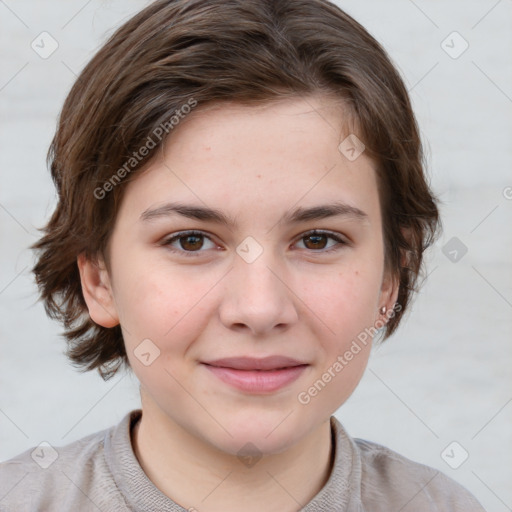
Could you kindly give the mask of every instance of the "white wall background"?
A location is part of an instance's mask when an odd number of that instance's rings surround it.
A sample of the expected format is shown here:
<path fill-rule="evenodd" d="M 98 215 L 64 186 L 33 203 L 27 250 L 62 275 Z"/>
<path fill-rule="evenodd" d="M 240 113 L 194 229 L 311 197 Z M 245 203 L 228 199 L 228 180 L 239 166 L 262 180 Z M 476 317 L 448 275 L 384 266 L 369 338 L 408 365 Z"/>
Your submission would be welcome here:
<path fill-rule="evenodd" d="M 363 381 L 347 403 L 336 414 L 352 435 L 384 444 L 412 459 L 440 469 L 468 488 L 490 512 L 512 511 L 512 342 L 512 58 L 512 0 L 452 0 L 443 2 L 400 0 L 338 0 L 338 4 L 365 26 L 386 47 L 408 84 L 428 151 L 433 188 L 446 205 L 442 208 L 444 234 L 428 257 L 428 278 L 398 332 L 374 353 Z M 27 247 L 35 241 L 54 204 L 54 192 L 44 160 L 63 100 L 80 70 L 115 27 L 148 3 L 141 0 L 0 0 L 0 460 L 7 459 L 45 440 L 57 447 L 117 423 L 128 410 L 139 407 L 137 379 L 125 373 L 106 383 L 95 373 L 79 374 L 63 357 L 64 341 L 59 337 L 60 327 L 47 319 L 29 270 L 33 259 Z M 42 31 L 48 31 L 60 46 L 48 59 L 42 59 L 31 47 L 31 43 Z M 467 253 L 454 263 L 444 254 L 442 249 L 454 236 L 467 247 Z M 465 449 L 470 457 L 457 469 L 450 468 L 440 454 L 451 441 L 459 443 L 449 460 L 454 466 Z M 456 32 L 469 44 L 466 51 L 454 59 L 466 45 Z"/>

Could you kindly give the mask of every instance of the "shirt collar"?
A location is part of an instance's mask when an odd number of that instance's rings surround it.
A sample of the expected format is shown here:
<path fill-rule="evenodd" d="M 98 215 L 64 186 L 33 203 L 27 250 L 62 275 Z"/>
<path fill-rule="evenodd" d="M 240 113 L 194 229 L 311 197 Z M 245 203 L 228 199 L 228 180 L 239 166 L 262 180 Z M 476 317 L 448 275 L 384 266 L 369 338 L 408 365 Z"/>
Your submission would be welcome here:
<path fill-rule="evenodd" d="M 123 495 L 128 506 L 135 510 L 158 510 L 162 512 L 188 512 L 183 508 L 161 492 L 149 479 L 141 467 L 134 453 L 131 438 L 131 430 L 140 419 L 142 414 L 142 409 L 136 409 L 126 414 L 119 424 L 106 437 L 104 447 L 106 460 L 118 488 Z M 361 463 L 356 445 L 335 417 L 331 415 L 330 420 L 334 463 L 328 479 L 324 486 L 302 510 L 306 512 L 316 512 L 328 510 L 345 511 L 353 511 L 362 510 L 360 497 L 361 473 Z"/>

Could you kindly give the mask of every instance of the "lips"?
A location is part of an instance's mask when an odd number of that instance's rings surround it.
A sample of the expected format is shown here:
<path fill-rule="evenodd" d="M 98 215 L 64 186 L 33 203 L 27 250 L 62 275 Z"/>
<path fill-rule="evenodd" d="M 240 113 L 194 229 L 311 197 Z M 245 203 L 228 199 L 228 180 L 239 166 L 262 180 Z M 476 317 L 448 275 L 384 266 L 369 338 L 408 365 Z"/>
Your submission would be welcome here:
<path fill-rule="evenodd" d="M 271 356 L 263 358 L 238 357 L 219 359 L 202 363 L 209 372 L 222 382 L 241 391 L 252 394 L 268 394 L 284 388 L 300 377 L 309 365 L 295 359 L 284 356 Z"/>
<path fill-rule="evenodd" d="M 305 363 L 289 357 L 277 355 L 263 358 L 259 358 L 245 357 L 247 356 L 226 358 L 205 362 L 203 363 L 211 366 L 241 370 L 259 370 L 263 371 L 267 370 L 275 370 L 305 365 Z"/>

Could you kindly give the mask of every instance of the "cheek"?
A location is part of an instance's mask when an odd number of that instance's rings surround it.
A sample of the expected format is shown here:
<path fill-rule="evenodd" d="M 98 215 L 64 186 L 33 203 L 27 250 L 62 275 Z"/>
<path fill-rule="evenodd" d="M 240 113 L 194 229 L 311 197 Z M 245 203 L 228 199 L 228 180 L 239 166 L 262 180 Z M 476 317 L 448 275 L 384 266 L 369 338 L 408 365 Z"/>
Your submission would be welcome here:
<path fill-rule="evenodd" d="M 315 315 L 322 320 L 331 336 L 329 338 L 336 344 L 356 337 L 358 333 L 373 324 L 376 313 L 375 309 L 378 298 L 379 284 L 375 272 L 369 272 L 364 269 L 354 267 L 325 276 L 308 284 L 304 292 L 308 300 L 308 305 Z"/>
<path fill-rule="evenodd" d="M 372 338 L 372 329 L 376 316 L 376 307 L 380 285 L 375 267 L 379 267 L 375 264 L 373 268 L 362 266 L 338 273 L 330 285 L 325 287 L 327 293 L 324 301 L 325 307 L 325 317 L 335 334 L 329 337 L 326 346 L 326 357 L 316 377 L 317 387 L 325 386 L 326 390 L 321 401 L 326 402 L 340 406 L 351 394 L 356 387 L 364 372 L 370 355 Z"/>
<path fill-rule="evenodd" d="M 301 406 L 306 406 L 311 411 L 315 410 L 321 415 L 326 408 L 333 412 L 344 403 L 353 392 L 363 375 L 370 355 L 372 338 L 370 329 L 375 319 L 375 306 L 378 295 L 373 278 L 369 279 L 362 270 L 353 270 L 349 272 L 338 273 L 318 288 L 322 291 L 313 296 L 310 305 L 315 317 L 320 317 L 321 322 L 315 321 L 315 325 L 323 332 L 317 331 L 317 338 L 321 343 L 323 350 L 314 373 L 297 398 Z"/>
<path fill-rule="evenodd" d="M 125 268 L 124 277 L 116 292 L 116 302 L 119 306 L 120 316 L 126 346 L 133 351 L 145 339 L 151 339 L 160 350 L 163 360 L 167 354 L 175 355 L 186 350 L 191 341 L 197 338 L 208 320 L 206 309 L 208 291 L 212 286 L 208 279 L 190 279 L 182 272 L 172 272 L 168 265 L 151 265 L 146 263 L 141 265 L 130 265 L 129 269 Z M 170 361 L 177 359 L 171 356 Z"/>
<path fill-rule="evenodd" d="M 167 395 L 176 397 L 181 396 L 182 390 L 178 383 L 187 379 L 187 373 L 194 368 L 184 363 L 190 348 L 204 330 L 208 321 L 208 315 L 202 299 L 210 288 L 200 289 L 195 286 L 191 286 L 191 282 L 178 275 L 163 274 L 154 267 L 151 272 L 137 277 L 133 275 L 126 280 L 122 303 L 123 313 L 121 320 L 125 345 L 131 367 L 139 380 L 155 396 L 159 396 L 164 403 Z"/>

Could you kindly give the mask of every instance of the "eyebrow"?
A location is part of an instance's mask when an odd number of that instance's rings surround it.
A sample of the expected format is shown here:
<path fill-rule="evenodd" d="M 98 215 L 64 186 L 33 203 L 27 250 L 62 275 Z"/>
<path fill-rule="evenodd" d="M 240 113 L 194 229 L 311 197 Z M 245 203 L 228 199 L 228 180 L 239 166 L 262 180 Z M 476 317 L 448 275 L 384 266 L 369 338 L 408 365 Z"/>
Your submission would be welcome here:
<path fill-rule="evenodd" d="M 231 228 L 235 227 L 236 221 L 231 217 L 217 209 L 174 202 L 170 202 L 158 207 L 146 209 L 140 216 L 140 221 L 147 222 L 159 218 L 172 216 L 177 214 L 192 219 L 213 222 L 219 224 L 225 225 Z M 333 203 L 306 208 L 300 207 L 284 214 L 278 222 L 280 224 L 285 223 L 290 224 L 323 219 L 331 217 L 344 217 L 359 221 L 369 223 L 369 216 L 359 208 L 340 202 Z"/>

